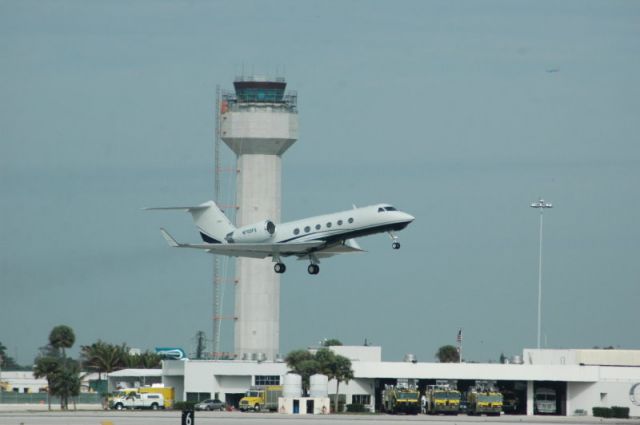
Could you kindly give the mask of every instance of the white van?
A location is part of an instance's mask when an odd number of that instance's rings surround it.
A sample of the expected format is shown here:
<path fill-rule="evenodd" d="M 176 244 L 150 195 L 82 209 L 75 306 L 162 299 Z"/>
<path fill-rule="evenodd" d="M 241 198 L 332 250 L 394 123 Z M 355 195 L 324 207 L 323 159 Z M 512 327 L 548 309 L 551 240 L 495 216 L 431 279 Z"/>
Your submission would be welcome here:
<path fill-rule="evenodd" d="M 538 388 L 535 392 L 535 414 L 556 414 L 556 391 L 552 389 L 548 388 Z"/>

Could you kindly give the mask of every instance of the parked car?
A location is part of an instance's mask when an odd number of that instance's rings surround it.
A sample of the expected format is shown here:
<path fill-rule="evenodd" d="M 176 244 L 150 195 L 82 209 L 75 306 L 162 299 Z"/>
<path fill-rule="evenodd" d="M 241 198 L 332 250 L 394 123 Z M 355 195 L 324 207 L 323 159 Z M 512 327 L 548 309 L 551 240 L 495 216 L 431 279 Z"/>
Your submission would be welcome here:
<path fill-rule="evenodd" d="M 205 410 L 212 411 L 217 410 L 221 411 L 225 410 L 225 403 L 217 399 L 208 399 L 198 403 L 194 405 L 195 410 Z"/>

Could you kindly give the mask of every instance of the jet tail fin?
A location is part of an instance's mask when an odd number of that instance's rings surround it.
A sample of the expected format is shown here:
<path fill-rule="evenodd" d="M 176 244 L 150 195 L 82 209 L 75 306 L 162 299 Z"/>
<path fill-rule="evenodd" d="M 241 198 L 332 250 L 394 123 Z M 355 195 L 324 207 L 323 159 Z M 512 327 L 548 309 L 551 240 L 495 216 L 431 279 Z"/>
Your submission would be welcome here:
<path fill-rule="evenodd" d="M 151 208 L 145 208 L 145 210 L 176 210 L 189 212 L 192 216 L 196 226 L 204 242 L 209 243 L 224 243 L 226 235 L 234 231 L 235 227 L 213 201 L 209 201 L 196 206 L 157 207 Z"/>

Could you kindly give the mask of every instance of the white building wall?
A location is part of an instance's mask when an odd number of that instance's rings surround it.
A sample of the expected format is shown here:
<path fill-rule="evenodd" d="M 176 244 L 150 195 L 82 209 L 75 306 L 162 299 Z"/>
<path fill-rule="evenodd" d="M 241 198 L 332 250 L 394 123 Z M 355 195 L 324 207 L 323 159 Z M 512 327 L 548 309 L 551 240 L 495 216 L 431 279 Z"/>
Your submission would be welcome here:
<path fill-rule="evenodd" d="M 345 357 L 352 361 L 382 362 L 381 350 L 381 346 L 331 346 L 330 349 L 337 354 Z"/>
<path fill-rule="evenodd" d="M 226 398 L 225 393 L 236 393 L 234 394 L 245 393 L 250 388 L 252 380 L 252 376 L 239 376 L 217 375 L 216 374 L 215 379 L 216 384 L 213 389 L 212 393 L 219 393 L 220 400 L 226 402 Z"/>
<path fill-rule="evenodd" d="M 640 417 L 640 398 L 636 399 L 640 394 L 640 379 L 635 382 L 604 382 L 590 383 L 576 383 L 570 382 L 567 386 L 567 415 L 573 415 L 577 409 L 581 409 L 587 412 L 588 415 L 592 415 L 592 407 L 611 407 L 615 406 L 630 408 L 630 416 Z M 637 394 L 632 398 L 634 392 Z M 635 405 L 632 399 L 636 400 Z"/>

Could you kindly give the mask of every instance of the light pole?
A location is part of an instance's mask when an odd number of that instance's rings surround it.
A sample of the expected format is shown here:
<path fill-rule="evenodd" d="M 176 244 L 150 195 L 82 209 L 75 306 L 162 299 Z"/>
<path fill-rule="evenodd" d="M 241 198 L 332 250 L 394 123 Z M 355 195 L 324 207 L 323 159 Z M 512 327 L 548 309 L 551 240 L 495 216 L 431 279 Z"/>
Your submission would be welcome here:
<path fill-rule="evenodd" d="M 547 202 L 540 198 L 539 200 L 530 204 L 530 207 L 539 209 L 540 213 L 539 236 L 539 268 L 538 291 L 538 304 L 537 327 L 537 348 L 540 349 L 541 329 L 541 308 L 542 286 L 542 252 L 543 230 L 543 212 L 545 208 L 552 208 L 552 204 Z"/>

